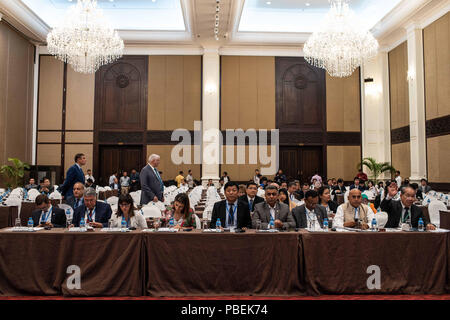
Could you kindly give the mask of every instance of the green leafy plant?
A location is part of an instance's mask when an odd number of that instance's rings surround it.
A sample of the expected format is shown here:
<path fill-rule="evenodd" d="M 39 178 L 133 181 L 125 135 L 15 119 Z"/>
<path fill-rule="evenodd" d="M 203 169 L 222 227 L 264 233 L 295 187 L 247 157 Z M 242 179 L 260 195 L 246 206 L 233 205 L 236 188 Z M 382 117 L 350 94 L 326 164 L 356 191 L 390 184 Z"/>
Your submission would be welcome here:
<path fill-rule="evenodd" d="M 357 169 L 361 168 L 365 166 L 369 169 L 372 175 L 370 176 L 372 180 L 374 180 L 375 185 L 378 181 L 378 177 L 383 173 L 386 172 L 390 172 L 391 174 L 395 173 L 396 169 L 388 162 L 378 163 L 374 158 L 368 157 L 363 159 L 361 163 L 358 164 Z"/>
<path fill-rule="evenodd" d="M 24 178 L 25 169 L 30 169 L 30 165 L 24 162 L 23 162 L 17 158 L 8 158 L 8 161 L 13 163 L 13 165 L 4 165 L 0 167 L 0 173 L 5 177 L 7 186 L 9 188 L 14 188 L 18 187 L 20 182 L 22 182 L 23 176 Z"/>

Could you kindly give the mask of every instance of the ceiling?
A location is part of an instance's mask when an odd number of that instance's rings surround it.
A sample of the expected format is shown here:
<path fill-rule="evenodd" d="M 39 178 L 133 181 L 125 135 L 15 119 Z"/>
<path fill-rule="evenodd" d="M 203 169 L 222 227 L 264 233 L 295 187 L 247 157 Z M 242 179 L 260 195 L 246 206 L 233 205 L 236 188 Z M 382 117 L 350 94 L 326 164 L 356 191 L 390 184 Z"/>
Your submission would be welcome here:
<path fill-rule="evenodd" d="M 214 39 L 215 20 L 217 0 L 98 0 L 98 4 L 113 27 L 119 30 L 120 35 L 128 46 L 195 46 L 199 48 L 213 46 L 221 48 L 235 46 L 284 46 L 299 47 L 320 24 L 329 9 L 329 0 L 219 0 L 219 41 Z M 349 0 L 350 7 L 380 41 L 389 37 L 400 29 L 404 30 L 406 22 L 416 17 L 419 11 L 448 10 L 449 0 Z M 35 43 L 45 44 L 46 34 L 64 17 L 64 13 L 70 5 L 76 4 L 76 0 L 0 0 L 0 14 Z"/>

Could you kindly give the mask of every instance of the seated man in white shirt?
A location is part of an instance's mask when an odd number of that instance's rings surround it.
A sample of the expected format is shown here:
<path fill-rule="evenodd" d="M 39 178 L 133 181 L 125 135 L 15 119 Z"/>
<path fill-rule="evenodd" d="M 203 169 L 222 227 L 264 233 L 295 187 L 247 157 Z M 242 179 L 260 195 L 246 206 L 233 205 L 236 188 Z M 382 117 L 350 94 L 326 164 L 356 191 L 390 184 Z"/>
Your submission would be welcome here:
<path fill-rule="evenodd" d="M 366 205 L 362 203 L 362 195 L 360 189 L 352 189 L 349 193 L 348 198 L 348 202 L 340 205 L 337 210 L 335 217 L 333 221 L 333 227 L 343 228 L 344 227 L 355 228 L 360 225 L 361 229 L 368 229 L 374 215 L 373 211 Z"/>

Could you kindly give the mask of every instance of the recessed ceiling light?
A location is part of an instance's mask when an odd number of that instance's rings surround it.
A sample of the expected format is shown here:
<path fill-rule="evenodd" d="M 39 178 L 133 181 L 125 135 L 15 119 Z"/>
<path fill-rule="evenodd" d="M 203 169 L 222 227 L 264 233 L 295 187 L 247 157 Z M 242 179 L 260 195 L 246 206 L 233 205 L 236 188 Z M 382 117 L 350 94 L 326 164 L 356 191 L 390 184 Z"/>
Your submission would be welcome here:
<path fill-rule="evenodd" d="M 310 3 L 305 3 L 306 6 L 310 6 Z"/>
<path fill-rule="evenodd" d="M 269 5 L 272 3 L 269 1 L 267 1 L 266 4 Z"/>

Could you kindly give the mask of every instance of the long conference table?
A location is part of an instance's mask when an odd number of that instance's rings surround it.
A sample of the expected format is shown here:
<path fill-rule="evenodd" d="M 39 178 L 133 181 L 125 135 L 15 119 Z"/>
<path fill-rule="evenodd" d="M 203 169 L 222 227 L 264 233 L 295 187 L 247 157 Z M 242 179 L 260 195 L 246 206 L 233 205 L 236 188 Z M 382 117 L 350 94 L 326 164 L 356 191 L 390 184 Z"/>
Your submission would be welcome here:
<path fill-rule="evenodd" d="M 0 232 L 0 296 L 58 295 L 71 296 L 212 296 L 229 295 L 283 296 L 333 294 L 442 294 L 450 292 L 450 233 L 414 232 L 309 232 L 305 230 L 274 233 L 259 233 L 252 229 L 240 234 L 230 233 L 203 233 L 199 230 L 174 233 L 131 231 L 124 233 L 103 232 L 99 230 L 82 233 L 69 232 L 63 229 L 44 230 L 35 232 L 12 232 L 3 228 Z M 373 271 L 373 266 L 379 266 L 380 288 L 368 287 Z M 79 270 L 80 287 L 73 286 L 74 266 Z"/>

